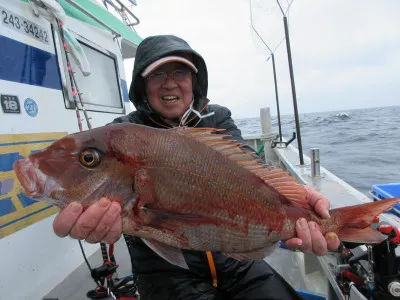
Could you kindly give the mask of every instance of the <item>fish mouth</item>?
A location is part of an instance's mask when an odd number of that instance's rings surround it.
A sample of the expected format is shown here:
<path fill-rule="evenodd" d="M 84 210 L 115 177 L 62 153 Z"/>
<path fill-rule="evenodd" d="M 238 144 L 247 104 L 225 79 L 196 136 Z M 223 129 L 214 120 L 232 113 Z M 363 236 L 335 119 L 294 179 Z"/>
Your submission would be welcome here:
<path fill-rule="evenodd" d="M 57 190 L 62 189 L 60 185 L 52 178 L 48 176 L 39 170 L 34 164 L 30 158 L 26 158 L 17 161 L 13 164 L 13 168 L 20 183 L 22 188 L 22 192 L 28 196 L 33 199 L 39 200 L 43 198 L 49 198 Z"/>

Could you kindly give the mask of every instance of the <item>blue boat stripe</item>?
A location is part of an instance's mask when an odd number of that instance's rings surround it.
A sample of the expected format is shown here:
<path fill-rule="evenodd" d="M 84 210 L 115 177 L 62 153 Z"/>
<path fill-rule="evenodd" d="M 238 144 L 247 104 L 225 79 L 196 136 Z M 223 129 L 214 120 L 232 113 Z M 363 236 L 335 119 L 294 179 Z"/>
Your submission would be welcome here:
<path fill-rule="evenodd" d="M 127 86 L 126 80 L 121 79 L 121 83 L 123 95 L 123 98 L 124 102 L 127 102 L 131 101 L 129 99 L 129 94 Z"/>
<path fill-rule="evenodd" d="M 0 229 L 1 229 L 8 226 L 20 221 L 29 217 L 33 215 L 37 214 L 50 208 L 54 206 L 50 205 L 41 209 L 26 215 L 17 219 L 11 221 L 2 225 L 0 225 Z"/>
<path fill-rule="evenodd" d="M 13 152 L 15 153 L 10 153 L 0 154 L 0 172 L 5 172 L 12 171 L 14 162 L 18 160 L 24 158 L 17 152 Z"/>
<path fill-rule="evenodd" d="M 3 80 L 21 83 L 59 90 L 62 89 L 61 77 L 59 71 L 57 57 L 55 54 L 51 53 L 29 45 L 15 40 L 2 35 L 0 35 L 0 79 Z"/>
<path fill-rule="evenodd" d="M 9 146 L 18 145 L 29 144 L 42 143 L 55 142 L 56 140 L 52 139 L 54 140 L 46 140 L 30 141 L 17 142 L 9 143 L 0 143 L 0 147 L 3 146 Z"/>
<path fill-rule="evenodd" d="M 10 197 L 3 199 L 0 200 L 0 217 L 1 217 L 16 211 L 16 209 Z"/>
<path fill-rule="evenodd" d="M 10 153 L 4 153 L 0 154 L 0 172 L 5 172 L 12 171 L 13 169 L 13 163 L 19 159 L 24 158 L 17 152 L 12 152 Z M 5 143 L 0 144 L 0 148 L 6 146 L 22 145 L 31 144 L 36 144 L 54 142 L 57 140 L 53 139 L 50 140 L 26 141 L 19 142 Z M 41 150 L 31 150 L 31 154 L 36 152 Z"/>
<path fill-rule="evenodd" d="M 38 201 L 30 198 L 21 193 L 17 195 L 17 196 L 21 203 L 24 208 L 36 203 L 38 203 Z"/>

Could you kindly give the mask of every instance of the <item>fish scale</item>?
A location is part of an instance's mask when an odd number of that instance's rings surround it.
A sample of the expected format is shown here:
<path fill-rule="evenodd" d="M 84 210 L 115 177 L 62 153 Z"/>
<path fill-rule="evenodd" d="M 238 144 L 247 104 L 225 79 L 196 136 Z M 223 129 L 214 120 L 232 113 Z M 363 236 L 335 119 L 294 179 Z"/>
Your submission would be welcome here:
<path fill-rule="evenodd" d="M 149 161 L 146 167 L 150 182 L 154 182 L 158 197 L 157 202 L 153 208 L 157 209 L 161 208 L 170 211 L 179 211 L 186 214 L 195 214 L 199 216 L 208 216 L 216 210 L 220 209 L 219 213 L 213 215 L 215 222 L 228 225 L 224 233 L 227 237 L 224 241 L 228 244 L 224 248 L 229 249 L 229 237 L 235 234 L 239 227 L 242 232 L 249 232 L 249 224 L 246 219 L 240 226 L 233 221 L 236 216 L 249 209 L 251 215 L 256 216 L 260 214 L 260 209 L 253 205 L 249 206 L 245 201 L 249 194 L 255 187 L 245 183 L 235 184 L 237 174 L 244 174 L 244 170 L 238 165 L 234 164 L 234 170 L 225 168 L 221 161 L 227 159 L 211 148 L 205 149 L 201 156 L 197 157 L 191 153 L 195 152 L 199 145 L 196 140 L 189 140 L 185 143 L 180 142 L 181 147 L 178 153 L 166 152 L 162 149 L 170 149 L 179 143 L 180 136 L 161 134 L 153 138 L 158 139 L 159 153 L 153 161 Z M 243 251 L 248 251 L 249 237 L 244 241 L 239 241 Z M 199 190 L 205 191 L 208 193 L 197 193 L 187 187 L 186 183 L 190 186 L 194 186 Z M 208 172 L 204 172 L 202 166 L 207 163 L 209 164 Z M 230 199 L 230 201 L 222 201 L 216 204 L 214 199 Z M 259 239 L 265 235 L 265 230 L 260 230 Z M 181 245 L 181 247 L 199 247 L 191 245 Z M 194 222 L 191 227 L 199 226 L 198 222 Z M 183 224 L 177 223 L 176 227 L 180 228 Z M 228 224 L 234 224 L 232 231 Z M 189 161 L 185 161 L 184 157 L 190 157 Z M 254 225 L 254 228 L 261 228 L 261 226 Z M 212 250 L 219 247 L 212 246 Z M 210 247 L 210 243 L 204 246 Z M 209 186 L 209 182 L 214 183 Z"/>

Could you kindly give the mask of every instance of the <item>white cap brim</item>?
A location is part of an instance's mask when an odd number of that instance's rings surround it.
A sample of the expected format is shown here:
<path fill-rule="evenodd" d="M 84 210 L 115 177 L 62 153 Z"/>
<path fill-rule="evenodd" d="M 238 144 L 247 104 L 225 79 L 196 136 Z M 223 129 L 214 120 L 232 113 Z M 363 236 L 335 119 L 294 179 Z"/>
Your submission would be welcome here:
<path fill-rule="evenodd" d="M 189 60 L 180 56 L 168 56 L 159 59 L 155 61 L 151 64 L 142 72 L 141 76 L 146 78 L 149 74 L 162 65 L 171 62 L 179 62 L 188 65 L 196 74 L 198 71 L 194 64 Z"/>

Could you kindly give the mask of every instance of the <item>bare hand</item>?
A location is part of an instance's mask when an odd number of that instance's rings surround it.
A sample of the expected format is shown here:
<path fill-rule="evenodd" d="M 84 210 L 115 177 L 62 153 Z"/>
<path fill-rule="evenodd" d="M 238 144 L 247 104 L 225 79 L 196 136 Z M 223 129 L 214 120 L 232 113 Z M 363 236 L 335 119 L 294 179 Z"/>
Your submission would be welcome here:
<path fill-rule="evenodd" d="M 286 241 L 285 244 L 289 249 L 293 250 L 297 249 L 305 253 L 313 253 L 319 256 L 325 255 L 328 250 L 333 251 L 339 248 L 340 241 L 336 234 L 331 232 L 323 236 L 319 227 L 316 223 L 311 221 L 309 222 L 302 218 L 296 222 L 296 226 L 297 238 L 293 238 Z M 316 212 L 323 218 L 329 218 L 329 208 L 330 204 L 328 199 L 322 194 L 308 186 L 304 186 L 307 192 L 307 199 Z"/>
<path fill-rule="evenodd" d="M 106 198 L 101 198 L 100 200 L 89 207 L 84 211 L 82 205 L 76 202 L 71 203 L 58 214 L 54 220 L 53 225 L 53 229 L 56 234 L 61 237 L 69 236 L 76 239 L 85 240 L 90 243 L 104 242 L 110 244 L 116 242 L 120 237 L 122 233 L 122 219 L 120 215 L 121 207 L 119 203 L 113 202 Z"/>

